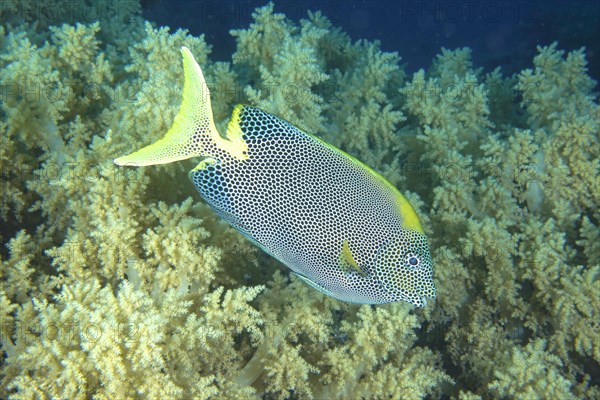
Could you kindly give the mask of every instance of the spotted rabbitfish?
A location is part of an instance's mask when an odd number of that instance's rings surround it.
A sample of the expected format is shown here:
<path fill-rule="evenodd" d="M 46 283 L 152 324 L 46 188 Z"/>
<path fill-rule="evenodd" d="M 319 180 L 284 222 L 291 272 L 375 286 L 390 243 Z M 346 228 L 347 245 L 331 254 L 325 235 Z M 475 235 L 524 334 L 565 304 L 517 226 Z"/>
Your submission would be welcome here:
<path fill-rule="evenodd" d="M 173 125 L 162 139 L 129 155 L 115 159 L 115 163 L 122 166 L 143 166 L 168 163 L 198 156 L 204 159 L 188 174 L 201 197 L 217 214 L 266 252 L 290 268 L 301 280 L 329 296 L 347 302 L 372 304 L 406 301 L 420 307 L 436 296 L 431 259 L 426 237 L 416 213 L 406 198 L 379 174 L 353 157 L 282 119 L 255 107 L 240 105 L 234 107 L 225 138 L 221 136 L 215 126 L 212 113 L 210 94 L 201 69 L 188 49 L 182 46 L 184 74 L 183 100 Z"/>

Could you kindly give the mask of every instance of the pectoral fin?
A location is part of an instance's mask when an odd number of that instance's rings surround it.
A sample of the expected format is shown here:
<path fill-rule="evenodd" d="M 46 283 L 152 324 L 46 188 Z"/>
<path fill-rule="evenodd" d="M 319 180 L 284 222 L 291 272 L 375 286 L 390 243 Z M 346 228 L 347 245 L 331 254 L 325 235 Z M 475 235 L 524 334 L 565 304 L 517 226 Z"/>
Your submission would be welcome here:
<path fill-rule="evenodd" d="M 362 276 L 366 276 L 367 274 L 359 265 L 355 259 L 350 249 L 348 240 L 344 240 L 340 256 L 340 264 L 341 268 L 347 271 L 353 271 L 357 273 Z"/>

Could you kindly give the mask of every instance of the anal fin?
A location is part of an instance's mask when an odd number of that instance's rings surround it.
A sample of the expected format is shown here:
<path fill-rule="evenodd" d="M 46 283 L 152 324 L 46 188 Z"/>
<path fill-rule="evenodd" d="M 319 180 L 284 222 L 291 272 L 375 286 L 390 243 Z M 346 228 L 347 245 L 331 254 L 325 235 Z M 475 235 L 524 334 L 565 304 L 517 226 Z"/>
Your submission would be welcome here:
<path fill-rule="evenodd" d="M 338 298 L 338 296 L 329 290 L 325 288 L 313 281 L 308 278 L 307 277 L 295 272 L 292 272 L 293 274 L 313 288 L 329 296 L 334 298 Z"/>

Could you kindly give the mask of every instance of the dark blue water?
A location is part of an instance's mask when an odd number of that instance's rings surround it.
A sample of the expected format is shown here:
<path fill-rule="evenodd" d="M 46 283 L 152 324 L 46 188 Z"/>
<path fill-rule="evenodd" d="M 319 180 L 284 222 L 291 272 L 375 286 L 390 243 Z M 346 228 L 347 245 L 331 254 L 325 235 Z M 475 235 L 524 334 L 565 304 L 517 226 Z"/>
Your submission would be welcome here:
<path fill-rule="evenodd" d="M 490 71 L 500 65 L 506 75 L 530 67 L 537 45 L 547 45 L 558 40 L 558 48 L 569 51 L 585 46 L 591 76 L 598 81 L 600 77 L 600 1 L 376 1 L 318 1 L 314 0 L 300 1 L 275 1 L 275 10 L 296 21 L 307 16 L 307 10 L 320 10 L 337 26 L 341 27 L 354 40 L 361 39 L 380 40 L 384 51 L 398 51 L 409 72 L 428 67 L 441 48 L 471 47 L 474 64 Z M 147 0 L 143 2 L 145 19 L 174 28 L 185 28 L 195 35 L 206 34 L 207 41 L 214 46 L 212 58 L 216 60 L 229 60 L 236 44 L 229 34 L 230 29 L 247 27 L 252 20 L 251 14 L 256 7 L 264 5 L 266 1 L 249 1 Z"/>

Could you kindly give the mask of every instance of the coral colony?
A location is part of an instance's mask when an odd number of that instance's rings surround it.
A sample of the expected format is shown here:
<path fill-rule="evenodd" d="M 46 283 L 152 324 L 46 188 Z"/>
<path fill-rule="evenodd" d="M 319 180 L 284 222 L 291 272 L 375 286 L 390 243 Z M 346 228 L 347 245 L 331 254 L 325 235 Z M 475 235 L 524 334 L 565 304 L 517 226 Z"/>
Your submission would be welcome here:
<path fill-rule="evenodd" d="M 46 398 L 74 399 L 339 398 L 562 398 L 599 398 L 600 329 L 599 136 L 600 110 L 583 49 L 565 53 L 555 44 L 540 46 L 530 68 L 506 77 L 500 68 L 486 74 L 472 64 L 470 49 L 442 49 L 429 68 L 407 76 L 396 53 L 382 52 L 377 42 L 353 41 L 318 11 L 297 23 L 273 11 L 272 3 L 257 9 L 250 27 L 232 31 L 238 45 L 229 62 L 214 62 L 205 37 L 156 27 L 142 20 L 140 6 L 132 1 L 125 15 L 110 2 L 97 2 L 98 22 L 62 23 L 58 14 L 52 23 L 3 24 L 0 28 L 0 81 L 3 85 L 0 154 L 2 178 L 0 299 L 1 336 L 0 397 L 15 399 Z M 116 167 L 111 160 L 157 140 L 168 131 L 181 103 L 182 73 L 180 47 L 188 47 L 204 71 L 211 90 L 215 125 L 224 133 L 236 103 L 252 105 L 284 119 L 364 162 L 400 189 L 414 207 L 429 242 L 437 296 L 420 309 L 404 301 L 375 306 L 344 303 L 313 289 L 224 223 L 199 198 L 185 175 L 195 164 L 188 161 L 149 168 Z"/>

